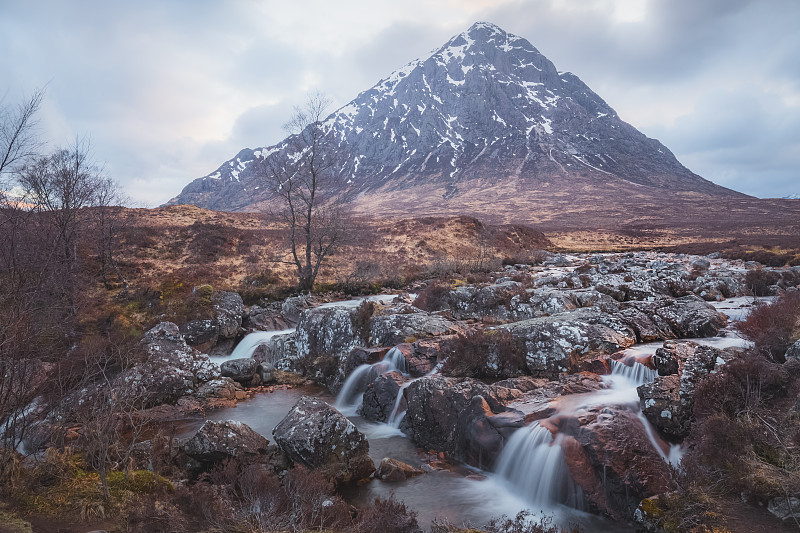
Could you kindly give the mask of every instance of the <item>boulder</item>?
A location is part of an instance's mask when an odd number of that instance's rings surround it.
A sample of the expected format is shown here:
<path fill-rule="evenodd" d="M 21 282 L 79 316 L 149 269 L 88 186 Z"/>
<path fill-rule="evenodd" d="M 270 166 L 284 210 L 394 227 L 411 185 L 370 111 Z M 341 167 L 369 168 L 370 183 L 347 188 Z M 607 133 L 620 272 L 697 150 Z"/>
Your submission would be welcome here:
<path fill-rule="evenodd" d="M 217 342 L 219 338 L 219 330 L 215 321 L 211 319 L 204 319 L 202 320 L 193 320 L 181 325 L 180 332 L 187 344 L 197 349 L 202 352 L 207 353 Z"/>
<path fill-rule="evenodd" d="M 157 361 L 137 365 L 123 372 L 117 379 L 120 384 L 117 389 L 126 390 L 143 402 L 145 408 L 149 408 L 164 404 L 173 404 L 182 397 L 195 391 L 195 385 L 197 381 L 192 373 L 177 367 Z"/>
<path fill-rule="evenodd" d="M 219 337 L 226 339 L 234 339 L 239 335 L 241 328 L 245 309 L 242 298 L 238 293 L 225 291 L 214 291 L 211 298 L 214 311 L 214 320 L 217 324 Z"/>
<path fill-rule="evenodd" d="M 381 361 L 389 350 L 388 348 L 371 348 L 357 347 L 349 353 L 339 358 L 335 376 L 325 376 L 325 382 L 327 387 L 332 394 L 337 394 L 339 393 L 347 378 L 355 369 L 364 364 L 372 364 Z"/>
<path fill-rule="evenodd" d="M 369 477 L 374 470 L 374 464 L 369 456 L 369 444 L 365 436 L 343 415 L 323 401 L 312 397 L 303 396 L 273 431 L 276 442 L 281 449 L 292 462 L 317 470 L 336 483 L 355 481 Z"/>
<path fill-rule="evenodd" d="M 222 377 L 208 382 L 199 387 L 196 393 L 196 397 L 205 399 L 209 398 L 224 399 L 232 400 L 236 398 L 236 391 L 240 389 L 232 379 L 228 377 Z"/>
<path fill-rule="evenodd" d="M 424 471 L 392 458 L 383 458 L 375 472 L 375 477 L 383 481 L 390 482 L 394 482 L 403 481 L 415 476 L 425 473 Z"/>
<path fill-rule="evenodd" d="M 510 316 L 509 307 L 512 297 L 524 289 L 519 282 L 509 280 L 483 286 L 462 286 L 450 291 L 447 297 L 447 303 L 454 317 L 461 320 L 470 318 L 477 319 L 488 316 L 492 316 L 503 321 Z"/>
<path fill-rule="evenodd" d="M 692 269 L 697 272 L 705 272 L 709 270 L 710 266 L 710 261 L 704 258 L 700 257 L 693 260 L 689 263 Z"/>
<path fill-rule="evenodd" d="M 169 322 L 163 322 L 146 332 L 141 342 L 147 355 L 147 362 L 157 367 L 170 366 L 192 374 L 195 383 L 201 383 L 220 377 L 218 366 L 210 360 L 208 356 L 188 346 L 176 324 Z"/>
<path fill-rule="evenodd" d="M 249 386 L 258 385 L 261 381 L 260 376 L 256 372 L 258 364 L 254 358 L 240 358 L 224 361 L 220 366 L 220 371 L 222 376 L 227 377 L 245 386 Z"/>
<path fill-rule="evenodd" d="M 404 394 L 407 406 L 404 422 L 414 442 L 421 447 L 453 454 L 456 459 L 489 466 L 489 455 L 497 453 L 502 446 L 502 438 L 495 426 L 482 420 L 506 410 L 499 398 L 497 390 L 479 381 L 466 378 L 448 378 L 438 375 L 431 375 L 417 379 L 406 388 Z M 483 430 L 489 430 L 494 435 L 486 435 Z M 490 450 L 484 455 L 480 450 Z M 481 442 L 474 442 L 477 437 Z"/>
<path fill-rule="evenodd" d="M 363 403 L 361 409 L 361 415 L 366 419 L 381 422 L 388 422 L 394 409 L 397 397 L 402 385 L 410 379 L 404 376 L 400 372 L 394 371 L 379 375 L 373 382 L 368 385 L 363 397 Z M 401 399 L 402 405 L 398 406 L 398 409 L 405 409 L 405 402 Z"/>
<path fill-rule="evenodd" d="M 249 462 L 256 462 L 267 454 L 268 440 L 245 424 L 235 421 L 206 421 L 197 433 L 184 444 L 183 449 L 186 454 L 193 459 L 207 465 L 217 464 L 227 459 L 234 458 Z"/>
<path fill-rule="evenodd" d="M 777 497 L 769 501 L 767 508 L 769 512 L 784 522 L 796 524 L 800 519 L 800 498 L 794 497 L 783 496 Z"/>
<path fill-rule="evenodd" d="M 321 307 L 302 311 L 300 315 L 296 333 L 294 337 L 298 358 L 315 357 L 319 355 L 328 355 L 338 358 L 353 351 L 357 347 L 365 344 L 364 333 L 355 329 L 354 322 L 354 310 L 341 307 Z"/>
<path fill-rule="evenodd" d="M 268 363 L 260 363 L 256 368 L 256 374 L 260 379 L 261 383 L 269 383 L 275 380 L 275 368 L 272 364 Z"/>
<path fill-rule="evenodd" d="M 655 313 L 667 323 L 678 338 L 709 337 L 716 335 L 720 329 L 726 325 L 727 319 L 712 306 L 697 296 L 686 296 L 672 300 L 665 300 L 654 308 Z"/>

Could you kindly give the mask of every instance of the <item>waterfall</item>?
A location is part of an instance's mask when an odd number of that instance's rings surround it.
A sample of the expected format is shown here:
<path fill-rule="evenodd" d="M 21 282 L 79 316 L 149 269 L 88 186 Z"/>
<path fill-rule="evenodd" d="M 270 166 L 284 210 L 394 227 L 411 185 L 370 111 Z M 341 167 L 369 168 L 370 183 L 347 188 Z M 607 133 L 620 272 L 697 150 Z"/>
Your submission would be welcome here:
<path fill-rule="evenodd" d="M 268 331 L 258 331 L 249 334 L 242 339 L 235 348 L 230 355 L 224 356 L 212 356 L 211 360 L 218 364 L 229 360 L 243 358 L 251 358 L 257 347 L 270 341 L 274 336 L 279 335 L 287 334 L 295 332 L 295 329 L 284 329 L 286 330 Z"/>
<path fill-rule="evenodd" d="M 401 385 L 397 393 L 393 407 L 393 409 L 386 423 L 393 428 L 399 429 L 400 425 L 406 414 L 405 408 L 401 413 L 399 410 L 403 395 L 404 390 L 414 382 L 428 376 L 438 374 L 444 362 L 440 362 L 429 372 L 421 377 L 415 378 Z M 405 359 L 403 359 L 403 363 L 405 363 Z"/>
<path fill-rule="evenodd" d="M 611 375 L 621 377 L 632 382 L 637 386 L 647 383 L 652 382 L 658 374 L 657 371 L 649 368 L 645 365 L 638 362 L 634 362 L 629 365 L 620 361 L 610 360 L 611 370 Z"/>
<path fill-rule="evenodd" d="M 513 487 L 513 491 L 535 508 L 542 509 L 549 509 L 558 504 L 580 507 L 581 499 L 571 480 L 561 444 L 561 436 L 554 437 L 548 429 L 535 422 L 529 426 L 521 428 L 512 435 L 497 460 L 496 474 Z"/>
<path fill-rule="evenodd" d="M 356 368 L 347 378 L 334 403 L 334 407 L 347 416 L 355 416 L 363 403 L 363 394 L 369 384 L 381 374 L 397 370 L 405 374 L 407 369 L 406 361 L 401 351 L 395 347 L 388 351 L 382 360 L 373 364 L 363 364 Z"/>

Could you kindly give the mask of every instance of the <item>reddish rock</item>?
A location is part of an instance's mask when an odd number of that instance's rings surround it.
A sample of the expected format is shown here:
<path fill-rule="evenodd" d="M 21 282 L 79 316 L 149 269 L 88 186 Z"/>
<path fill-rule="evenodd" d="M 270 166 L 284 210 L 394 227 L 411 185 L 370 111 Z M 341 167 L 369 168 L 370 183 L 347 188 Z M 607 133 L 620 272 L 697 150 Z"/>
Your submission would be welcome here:
<path fill-rule="evenodd" d="M 375 478 L 389 482 L 403 481 L 412 477 L 425 473 L 424 471 L 392 458 L 383 458 L 375 472 Z"/>

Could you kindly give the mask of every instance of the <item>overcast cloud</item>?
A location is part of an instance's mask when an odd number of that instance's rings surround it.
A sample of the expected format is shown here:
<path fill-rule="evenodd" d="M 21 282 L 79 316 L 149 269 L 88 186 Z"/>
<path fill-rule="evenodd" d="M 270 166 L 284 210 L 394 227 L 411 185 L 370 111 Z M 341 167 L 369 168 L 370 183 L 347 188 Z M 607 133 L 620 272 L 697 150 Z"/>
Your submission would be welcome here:
<path fill-rule="evenodd" d="M 138 205 L 157 206 L 176 194 L 192 179 L 207 174 L 242 149 L 274 144 L 284 136 L 281 126 L 310 90 L 322 90 L 341 106 L 408 61 L 423 56 L 478 20 L 487 20 L 529 40 L 560 69 L 576 73 L 626 120 L 649 136 L 660 139 L 689 169 L 719 184 L 763 198 L 800 193 L 800 2 L 793 0 L 484 0 L 338 1 L 141 1 L 137 2 L 0 0 L 0 93 L 8 104 L 20 101 L 35 88 L 47 85 L 47 97 L 40 116 L 42 135 L 52 148 L 85 136 L 91 139 L 95 156 Z"/>

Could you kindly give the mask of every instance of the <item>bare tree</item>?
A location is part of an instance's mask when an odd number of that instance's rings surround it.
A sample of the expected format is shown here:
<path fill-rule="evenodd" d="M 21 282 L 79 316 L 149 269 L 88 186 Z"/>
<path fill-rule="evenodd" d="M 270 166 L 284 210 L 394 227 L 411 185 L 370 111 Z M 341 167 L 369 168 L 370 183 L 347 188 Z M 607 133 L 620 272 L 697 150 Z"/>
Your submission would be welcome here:
<path fill-rule="evenodd" d="M 5 106 L 0 99 L 0 178 L 4 174 L 18 170 L 25 162 L 36 154 L 42 146 L 36 134 L 36 120 L 35 116 L 39 109 L 44 96 L 44 90 L 36 89 L 29 99 L 15 107 Z"/>
<path fill-rule="evenodd" d="M 269 212 L 285 229 L 290 250 L 287 257 L 275 260 L 293 265 L 296 269 L 300 291 L 311 291 L 321 266 L 343 240 L 346 228 L 344 203 L 336 195 L 342 185 L 338 171 L 343 155 L 322 123 L 331 100 L 319 93 L 310 96 L 304 106 L 296 108 L 293 117 L 284 127 L 290 134 L 285 149 L 266 160 L 264 173 L 268 187 L 274 196 Z"/>

